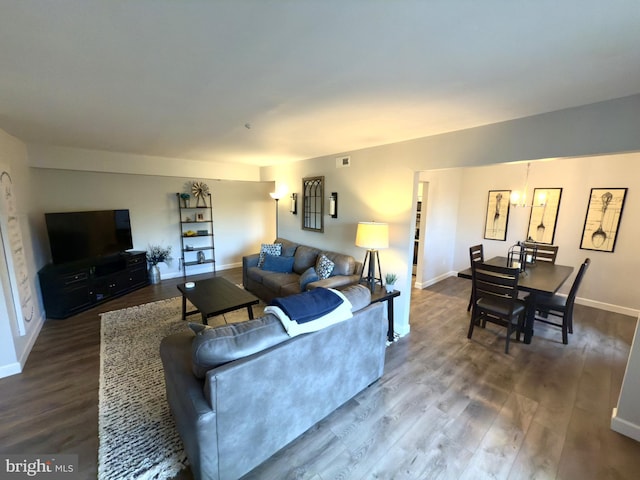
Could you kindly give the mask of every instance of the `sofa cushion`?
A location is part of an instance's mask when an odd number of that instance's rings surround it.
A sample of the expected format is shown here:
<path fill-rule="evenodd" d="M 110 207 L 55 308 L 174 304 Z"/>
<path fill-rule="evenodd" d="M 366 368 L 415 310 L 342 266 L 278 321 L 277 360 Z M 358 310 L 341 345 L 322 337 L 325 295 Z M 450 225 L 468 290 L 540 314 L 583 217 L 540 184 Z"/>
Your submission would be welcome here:
<path fill-rule="evenodd" d="M 315 268 L 319 278 L 321 279 L 325 279 L 329 277 L 333 271 L 335 265 L 325 254 L 321 254 L 318 258 Z"/>
<path fill-rule="evenodd" d="M 189 326 L 196 334 L 192 342 L 192 369 L 195 376 L 199 378 L 204 378 L 208 370 L 224 364 L 266 349 L 289 338 L 280 321 L 274 315 L 266 315 L 260 318 L 213 328 L 198 323 L 189 323 Z"/>
<path fill-rule="evenodd" d="M 283 238 L 278 238 L 273 242 L 282 244 L 281 255 L 284 256 L 293 257 L 295 254 L 299 244 Z"/>
<path fill-rule="evenodd" d="M 308 284 L 312 282 L 317 281 L 319 277 L 314 267 L 309 267 L 300 277 L 300 289 L 303 293 L 305 291 Z"/>
<path fill-rule="evenodd" d="M 265 255 L 268 254 L 277 256 L 281 255 L 282 244 L 278 243 L 272 244 L 262 244 L 260 250 L 258 263 L 258 267 L 262 267 L 263 263 L 264 263 Z"/>
<path fill-rule="evenodd" d="M 295 274 L 291 273 L 273 272 L 267 271 L 263 271 L 262 280 L 262 284 L 267 288 L 276 294 L 280 294 L 281 287 L 288 284 L 293 283 L 299 288 L 299 276 Z"/>
<path fill-rule="evenodd" d="M 334 267 L 331 276 L 340 275 L 352 275 L 355 273 L 356 263 L 355 259 L 350 255 L 343 254 L 332 252 L 322 252 L 334 263 Z"/>
<path fill-rule="evenodd" d="M 310 267 L 316 265 L 318 255 L 320 252 L 320 250 L 309 246 L 303 245 L 299 245 L 294 256 L 295 260 L 294 265 L 294 272 L 301 274 L 305 271 Z"/>
<path fill-rule="evenodd" d="M 367 306 L 371 303 L 371 294 L 370 290 L 366 286 L 359 284 L 353 284 L 346 287 L 340 289 L 341 293 L 349 300 L 352 306 L 352 312 L 355 312 Z"/>
<path fill-rule="evenodd" d="M 267 253 L 265 256 L 262 268 L 264 270 L 276 272 L 286 273 L 290 273 L 293 271 L 294 257 L 275 256 Z"/>

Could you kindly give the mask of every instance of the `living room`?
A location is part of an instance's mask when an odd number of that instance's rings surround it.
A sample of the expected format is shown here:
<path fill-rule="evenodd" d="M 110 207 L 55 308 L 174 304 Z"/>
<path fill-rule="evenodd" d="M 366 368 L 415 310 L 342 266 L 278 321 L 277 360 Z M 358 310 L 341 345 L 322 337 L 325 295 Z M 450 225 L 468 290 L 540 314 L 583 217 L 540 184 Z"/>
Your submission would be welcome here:
<path fill-rule="evenodd" d="M 640 266 L 634 247 L 640 205 L 635 196 L 639 183 L 640 137 L 637 124 L 640 94 L 630 91 L 604 100 L 459 130 L 390 143 L 381 142 L 365 148 L 338 148 L 286 164 L 250 165 L 131 153 L 111 152 L 97 148 L 58 146 L 25 140 L 3 129 L 0 133 L 0 160 L 12 177 L 12 188 L 26 254 L 26 265 L 35 314 L 22 334 L 17 327 L 7 268 L 1 264 L 4 295 L 0 297 L 0 376 L 19 375 L 46 319 L 36 272 L 51 260 L 43 213 L 59 211 L 127 208 L 131 210 L 134 248 L 143 251 L 151 244 L 171 246 L 176 259 L 179 246 L 175 192 L 185 192 L 189 181 L 198 180 L 207 183 L 212 192 L 215 221 L 217 268 L 223 270 L 239 266 L 243 255 L 257 251 L 260 245 L 276 238 L 276 206 L 278 235 L 304 243 L 350 254 L 361 260 L 365 252 L 354 244 L 358 221 L 382 221 L 390 224 L 390 246 L 381 253 L 382 270 L 398 273 L 401 295 L 396 301 L 396 331 L 403 336 L 411 334 L 411 291 L 415 281 L 424 288 L 468 266 L 467 248 L 471 244 L 484 242 L 490 256 L 504 253 L 509 246 L 523 238 L 529 215 L 527 209 L 511 209 L 507 241 L 499 242 L 482 239 L 488 190 L 523 188 L 527 163 L 531 162 L 530 187 L 561 187 L 563 192 L 556 239 L 563 263 L 576 265 L 588 255 L 595 262 L 580 292 L 579 304 L 637 316 L 640 306 L 634 287 L 633 274 Z M 590 190 L 597 187 L 629 188 L 615 253 L 589 252 L 578 248 Z M 325 217 L 323 234 L 301 230 L 301 214 L 291 214 L 286 200 L 275 205 L 268 193 L 281 188 L 300 197 L 302 178 L 321 175 L 325 177 L 325 192 L 339 192 L 338 218 Z M 413 239 L 418 182 L 429 184 L 423 253 L 416 278 L 412 276 Z M 180 276 L 178 261 L 160 267 L 165 279 Z M 350 157 L 349 168 L 336 168 L 337 158 Z M 244 128 L 250 135 L 259 127 Z"/>

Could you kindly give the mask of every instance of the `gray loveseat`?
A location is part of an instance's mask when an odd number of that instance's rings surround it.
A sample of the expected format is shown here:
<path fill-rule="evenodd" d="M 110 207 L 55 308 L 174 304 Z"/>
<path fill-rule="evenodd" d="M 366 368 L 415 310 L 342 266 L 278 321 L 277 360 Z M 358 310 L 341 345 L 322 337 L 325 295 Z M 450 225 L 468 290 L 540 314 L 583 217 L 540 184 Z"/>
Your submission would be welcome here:
<path fill-rule="evenodd" d="M 304 290 L 308 290 L 319 287 L 334 288 L 356 283 L 359 281 L 362 268 L 362 263 L 355 260 L 353 256 L 334 252 L 326 251 L 314 247 L 298 244 L 283 238 L 277 238 L 274 242 L 282 245 L 281 257 L 294 257 L 292 272 L 279 272 L 266 270 L 258 266 L 259 258 L 259 253 L 254 254 L 243 257 L 242 267 L 244 288 L 266 302 L 270 301 L 274 298 L 287 296 L 301 292 L 300 276 L 311 267 L 315 267 L 320 254 L 323 254 L 334 263 L 333 270 L 328 278 L 314 281 L 308 284 Z"/>
<path fill-rule="evenodd" d="M 382 376 L 384 365 L 387 324 L 383 305 L 379 303 L 369 304 L 368 290 L 360 285 L 344 289 L 345 296 L 351 300 L 355 294 L 354 309 L 367 305 L 354 312 L 353 317 L 319 331 L 289 338 L 275 316 L 268 314 L 257 319 L 220 328 L 233 328 L 238 336 L 254 344 L 252 349 L 243 339 L 234 341 L 243 354 L 268 346 L 264 349 L 208 370 L 196 361 L 198 336 L 189 331 L 163 338 L 160 349 L 165 375 L 167 398 L 190 463 L 194 478 L 204 480 L 236 480 L 253 469 Z"/>

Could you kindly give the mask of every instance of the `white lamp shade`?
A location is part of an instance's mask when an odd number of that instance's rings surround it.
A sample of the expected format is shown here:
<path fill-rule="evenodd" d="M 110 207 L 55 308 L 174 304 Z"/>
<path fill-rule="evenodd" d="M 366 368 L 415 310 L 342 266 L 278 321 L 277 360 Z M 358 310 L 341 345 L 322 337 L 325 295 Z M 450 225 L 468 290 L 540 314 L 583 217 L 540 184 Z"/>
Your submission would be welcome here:
<path fill-rule="evenodd" d="M 388 224 L 376 222 L 359 222 L 358 224 L 355 244 L 356 246 L 372 250 L 388 248 L 389 244 L 389 237 Z"/>

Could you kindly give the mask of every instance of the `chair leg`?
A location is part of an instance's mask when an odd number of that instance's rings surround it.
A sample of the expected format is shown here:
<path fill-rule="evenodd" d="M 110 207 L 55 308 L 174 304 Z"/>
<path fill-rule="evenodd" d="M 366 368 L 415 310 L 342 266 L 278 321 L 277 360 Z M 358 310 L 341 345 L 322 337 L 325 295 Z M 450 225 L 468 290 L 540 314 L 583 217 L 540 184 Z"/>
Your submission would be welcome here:
<path fill-rule="evenodd" d="M 475 321 L 473 317 L 473 315 L 470 320 L 470 324 L 469 326 L 467 338 L 471 340 L 473 332 L 474 328 Z"/>
<path fill-rule="evenodd" d="M 468 313 L 471 310 L 473 302 L 473 296 L 471 293 L 467 309 Z"/>
<path fill-rule="evenodd" d="M 509 352 L 509 344 L 512 331 L 512 328 L 510 323 L 509 321 L 509 326 L 507 326 L 506 340 L 505 345 L 505 354 L 508 354 Z"/>
<path fill-rule="evenodd" d="M 562 338 L 563 344 L 567 345 L 568 343 L 568 321 L 566 313 L 562 318 Z"/>

